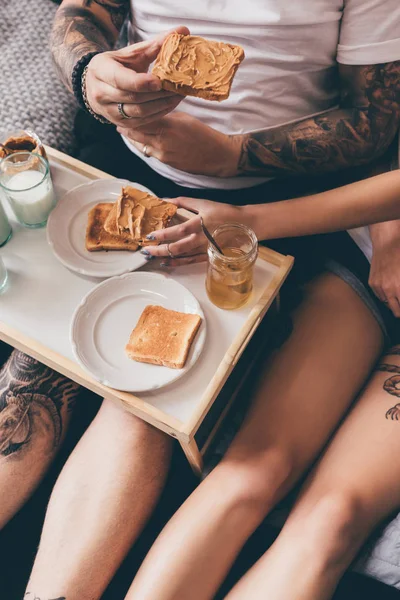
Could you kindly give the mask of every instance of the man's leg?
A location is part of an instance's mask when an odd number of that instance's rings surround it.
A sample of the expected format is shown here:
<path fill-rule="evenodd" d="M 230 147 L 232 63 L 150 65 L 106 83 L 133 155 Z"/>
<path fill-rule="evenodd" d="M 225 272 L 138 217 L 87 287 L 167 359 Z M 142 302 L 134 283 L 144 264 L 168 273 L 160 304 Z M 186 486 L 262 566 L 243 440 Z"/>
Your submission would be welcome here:
<path fill-rule="evenodd" d="M 69 415 L 79 392 L 79 386 L 19 351 L 14 350 L 9 359 L 0 372 L 0 529 L 4 526 L 30 496 L 46 472 L 63 439 L 69 419 Z"/>
<path fill-rule="evenodd" d="M 164 485 L 169 467 L 172 439 L 108 401 L 104 401 L 97 415 L 69 458 L 59 477 L 50 500 L 39 549 L 27 589 L 26 600 L 41 599 L 98 600 L 151 514 Z"/>
<path fill-rule="evenodd" d="M 223 460 L 189 498 L 168 524 L 146 558 L 127 596 L 127 600 L 209 600 L 213 597 L 243 545 L 268 512 L 289 490 L 309 466 L 323 447 L 368 376 L 382 348 L 383 335 L 374 317 L 356 293 L 341 280 L 332 275 L 325 275 L 310 287 L 303 303 L 294 316 L 294 331 L 289 339 L 264 370 L 247 419 Z"/>
<path fill-rule="evenodd" d="M 226 597 L 230 600 L 263 600 L 267 596 L 269 600 L 327 600 L 331 598 L 342 574 L 354 558 L 360 547 L 377 524 L 400 507 L 400 432 L 398 395 L 400 378 L 400 346 L 388 352 L 383 361 L 384 365 L 376 371 L 355 406 L 334 437 L 321 460 L 307 480 L 302 493 L 277 540 L 267 552 Z"/>

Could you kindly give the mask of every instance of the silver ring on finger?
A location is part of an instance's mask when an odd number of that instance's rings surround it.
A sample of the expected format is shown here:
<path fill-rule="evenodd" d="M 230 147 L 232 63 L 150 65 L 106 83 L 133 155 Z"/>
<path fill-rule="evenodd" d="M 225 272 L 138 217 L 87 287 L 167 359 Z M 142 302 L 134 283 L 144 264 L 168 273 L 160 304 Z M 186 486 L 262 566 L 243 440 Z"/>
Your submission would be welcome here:
<path fill-rule="evenodd" d="M 131 119 L 134 118 L 128 115 L 127 115 L 124 109 L 124 103 L 118 103 L 118 111 L 122 119 Z"/>
<path fill-rule="evenodd" d="M 174 258 L 176 257 L 172 254 L 172 253 L 169 246 L 170 246 L 168 242 L 168 244 L 166 246 L 169 257 L 173 259 Z"/>

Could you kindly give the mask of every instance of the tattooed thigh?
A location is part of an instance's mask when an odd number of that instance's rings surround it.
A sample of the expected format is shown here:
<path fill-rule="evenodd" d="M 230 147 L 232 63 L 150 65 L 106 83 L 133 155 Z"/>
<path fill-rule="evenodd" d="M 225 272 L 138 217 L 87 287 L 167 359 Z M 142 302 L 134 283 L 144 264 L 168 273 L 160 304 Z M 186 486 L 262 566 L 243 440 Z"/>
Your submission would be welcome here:
<path fill-rule="evenodd" d="M 72 409 L 79 392 L 79 386 L 30 357 L 20 351 L 14 350 L 9 359 L 0 372 L 0 459 L 11 457 L 15 459 L 21 457 L 29 448 L 40 440 L 44 451 L 48 454 L 53 453 L 59 445 L 63 431 L 63 416 L 65 412 Z"/>
<path fill-rule="evenodd" d="M 385 380 L 383 384 L 383 388 L 385 392 L 400 399 L 400 366 L 383 362 L 378 365 L 377 370 L 393 374 L 393 375 Z M 386 418 L 392 420 L 400 421 L 400 403 L 397 403 L 386 412 Z M 393 347 L 389 350 L 388 355 L 396 356 L 400 356 L 400 345 L 398 345 Z"/>

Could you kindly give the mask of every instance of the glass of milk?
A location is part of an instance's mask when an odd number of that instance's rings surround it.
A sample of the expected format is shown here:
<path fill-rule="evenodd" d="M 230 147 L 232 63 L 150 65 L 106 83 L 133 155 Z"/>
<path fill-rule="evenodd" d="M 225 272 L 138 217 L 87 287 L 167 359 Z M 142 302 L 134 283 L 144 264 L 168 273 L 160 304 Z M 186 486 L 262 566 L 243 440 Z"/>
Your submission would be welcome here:
<path fill-rule="evenodd" d="M 26 227 L 35 228 L 44 226 L 52 209 L 55 205 L 55 196 L 48 161 L 41 156 L 27 151 L 23 151 L 9 155 L 0 162 L 0 184 L 19 222 Z"/>
<path fill-rule="evenodd" d="M 0 247 L 6 244 L 9 239 L 11 238 L 12 232 L 11 226 L 8 219 L 1 202 L 1 197 L 0 199 Z"/>

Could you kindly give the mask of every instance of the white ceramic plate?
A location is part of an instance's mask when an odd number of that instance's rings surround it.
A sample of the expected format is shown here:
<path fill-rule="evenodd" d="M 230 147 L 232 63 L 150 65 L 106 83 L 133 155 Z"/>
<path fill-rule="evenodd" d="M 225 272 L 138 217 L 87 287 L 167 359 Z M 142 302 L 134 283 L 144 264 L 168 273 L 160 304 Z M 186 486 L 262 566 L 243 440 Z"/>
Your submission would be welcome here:
<path fill-rule="evenodd" d="M 115 202 L 120 194 L 122 187 L 128 184 L 146 192 L 153 193 L 147 188 L 139 184 L 117 179 L 99 179 L 73 188 L 62 197 L 50 215 L 47 226 L 47 239 L 55 255 L 64 266 L 82 275 L 103 278 L 123 274 L 138 269 L 146 263 L 144 256 L 138 251 L 134 252 L 126 251 L 108 251 L 90 252 L 85 249 L 85 238 L 88 213 L 95 204 L 102 202 Z"/>
<path fill-rule="evenodd" d="M 169 277 L 154 273 L 138 272 L 111 278 L 95 287 L 83 300 L 76 310 L 72 320 L 70 337 L 75 356 L 81 366 L 97 380 L 105 385 L 119 390 L 131 392 L 143 392 L 158 389 L 173 382 L 186 373 L 195 363 L 203 349 L 206 335 L 206 327 L 204 315 L 197 300 L 189 290 Z M 181 370 L 136 362 L 128 358 L 125 352 L 125 347 L 133 329 L 136 325 L 143 310 L 149 304 L 160 305 L 166 308 L 186 313 L 196 313 L 202 317 L 202 323 L 191 348 L 185 367 Z"/>

